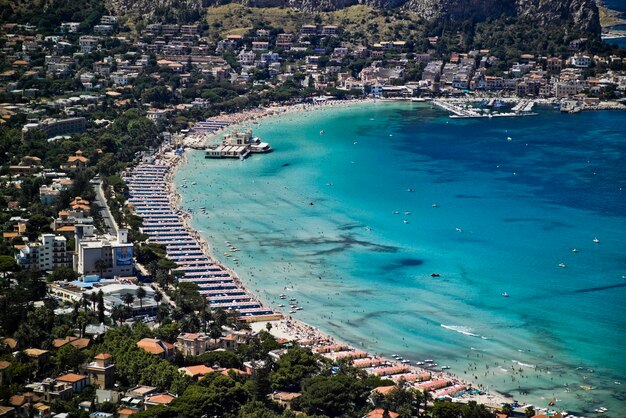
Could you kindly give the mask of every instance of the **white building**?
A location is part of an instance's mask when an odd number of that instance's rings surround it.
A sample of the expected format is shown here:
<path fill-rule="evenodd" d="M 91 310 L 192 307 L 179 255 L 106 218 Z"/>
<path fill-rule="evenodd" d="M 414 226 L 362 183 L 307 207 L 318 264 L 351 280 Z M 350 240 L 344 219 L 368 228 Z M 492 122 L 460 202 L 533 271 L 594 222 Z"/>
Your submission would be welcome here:
<path fill-rule="evenodd" d="M 591 57 L 581 54 L 576 54 L 570 58 L 570 64 L 575 67 L 578 68 L 586 68 L 590 67 L 593 63 L 593 59 Z"/>
<path fill-rule="evenodd" d="M 131 276 L 133 272 L 133 244 L 127 242 L 127 230 L 122 229 L 118 230 L 117 236 L 103 235 L 94 235 L 94 225 L 78 224 L 75 227 L 75 242 L 76 248 L 74 258 L 74 270 L 83 275 L 98 275 L 105 278 L 111 278 L 115 276 Z M 99 260 L 103 261 L 102 266 Z"/>
<path fill-rule="evenodd" d="M 67 239 L 63 236 L 57 236 L 53 234 L 44 234 L 39 238 L 39 242 L 28 244 L 20 250 L 15 257 L 18 263 L 24 268 L 30 268 L 42 271 L 51 271 L 59 267 L 71 267 L 72 261 L 71 253 L 67 252 Z"/>

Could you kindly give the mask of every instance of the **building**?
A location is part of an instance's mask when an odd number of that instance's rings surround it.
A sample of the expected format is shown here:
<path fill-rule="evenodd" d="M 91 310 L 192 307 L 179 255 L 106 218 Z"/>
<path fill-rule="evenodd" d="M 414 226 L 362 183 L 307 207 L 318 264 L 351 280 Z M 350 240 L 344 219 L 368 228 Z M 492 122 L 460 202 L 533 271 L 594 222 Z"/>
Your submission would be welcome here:
<path fill-rule="evenodd" d="M 93 386 L 97 387 L 99 389 L 110 389 L 114 386 L 115 380 L 115 365 L 111 355 L 107 353 L 100 353 L 95 357 L 93 362 L 86 364 L 85 371 L 89 376 Z"/>
<path fill-rule="evenodd" d="M 167 405 L 173 401 L 177 396 L 167 393 L 163 394 L 152 395 L 145 398 L 144 404 L 146 409 L 154 406 Z"/>
<path fill-rule="evenodd" d="M 44 234 L 39 237 L 39 242 L 25 245 L 15 256 L 16 260 L 21 267 L 29 269 L 35 269 L 41 271 L 51 271 L 60 267 L 71 267 L 72 263 L 72 257 L 71 253 L 67 251 L 67 239 L 63 236 L 59 236 L 52 234 Z"/>
<path fill-rule="evenodd" d="M 177 350 L 181 352 L 185 356 L 199 356 L 207 351 L 207 346 L 209 342 L 209 337 L 202 333 L 182 333 L 177 337 L 177 341 L 174 345 Z"/>
<path fill-rule="evenodd" d="M 201 379 L 207 374 L 215 372 L 215 370 L 202 364 L 201 365 L 197 365 L 179 368 L 178 371 L 190 377 L 195 380 Z"/>
<path fill-rule="evenodd" d="M 40 122 L 32 123 L 27 123 L 22 129 L 22 136 L 24 140 L 30 133 L 38 131 L 43 133 L 48 138 L 64 135 L 84 132 L 86 128 L 86 119 L 83 117 L 76 117 L 78 118 L 58 119 L 46 119 Z"/>
<path fill-rule="evenodd" d="M 41 401 L 49 403 L 54 401 L 61 400 L 66 401 L 71 399 L 74 393 L 72 385 L 65 382 L 59 382 L 50 378 L 45 378 L 42 382 L 36 383 L 30 386 L 35 394 L 39 396 Z"/>
<path fill-rule="evenodd" d="M 326 25 L 322 27 L 321 34 L 324 35 L 336 35 L 338 32 L 338 26 L 332 25 Z"/>
<path fill-rule="evenodd" d="M 580 68 L 587 68 L 591 67 L 593 63 L 593 59 L 590 57 L 586 55 L 580 54 L 576 54 L 570 58 L 570 63 L 573 67 Z"/>
<path fill-rule="evenodd" d="M 168 358 L 173 354 L 174 350 L 174 346 L 171 344 L 158 339 L 149 338 L 145 338 L 137 342 L 137 347 L 138 347 L 151 354 L 158 356 L 162 358 Z"/>
<path fill-rule="evenodd" d="M 90 36 L 82 36 L 79 38 L 79 42 L 80 52 L 85 53 L 91 53 L 97 46 L 98 41 L 97 38 Z"/>
<path fill-rule="evenodd" d="M 56 378 L 56 382 L 65 383 L 71 385 L 72 389 L 73 389 L 74 393 L 79 393 L 90 383 L 89 376 L 73 373 L 69 373 Z"/>
<path fill-rule="evenodd" d="M 72 185 L 73 181 L 68 178 L 58 178 L 54 179 L 51 185 L 42 185 L 39 190 L 40 200 L 42 203 L 47 205 L 52 204 L 57 201 L 61 194 L 61 192 L 66 191 Z"/>
<path fill-rule="evenodd" d="M 115 276 L 131 276 L 133 272 L 133 244 L 127 242 L 127 230 L 119 229 L 116 237 L 109 235 L 95 235 L 94 225 L 78 224 L 75 227 L 75 244 L 76 248 L 74 258 L 74 269 L 81 275 L 92 275 L 97 274 L 101 277 L 106 278 L 111 278 Z"/>
<path fill-rule="evenodd" d="M 292 44 L 293 36 L 292 34 L 286 33 L 281 33 L 283 34 L 278 34 L 276 40 L 276 46 L 277 48 L 286 49 L 290 49 Z"/>
<path fill-rule="evenodd" d="M 85 157 L 81 150 L 76 150 L 73 156 L 68 156 L 67 161 L 65 165 L 61 166 L 62 169 L 71 171 L 75 172 L 77 171 L 81 171 L 86 168 L 89 162 L 89 158 Z"/>

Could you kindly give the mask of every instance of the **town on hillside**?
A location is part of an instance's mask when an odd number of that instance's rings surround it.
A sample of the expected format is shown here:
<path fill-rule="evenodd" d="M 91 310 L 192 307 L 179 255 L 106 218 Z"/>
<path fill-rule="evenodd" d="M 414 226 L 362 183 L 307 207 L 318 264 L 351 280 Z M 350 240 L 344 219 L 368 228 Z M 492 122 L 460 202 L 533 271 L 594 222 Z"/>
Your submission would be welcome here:
<path fill-rule="evenodd" d="M 356 33 L 353 25 L 301 19 L 288 30 L 264 21 L 242 30 L 216 32 L 219 21 L 155 22 L 139 25 L 101 11 L 45 25 L 5 21 L 0 24 L 0 332 L 0 416 L 49 417 L 333 417 L 473 417 L 544 416 L 538 408 L 487 392 L 476 382 L 466 382 L 430 362 L 414 365 L 400 358 L 387 359 L 340 344 L 265 306 L 243 287 L 233 272 L 211 259 L 202 240 L 186 224 L 188 216 L 177 207 L 168 184 L 173 162 L 187 145 L 205 147 L 205 137 L 237 121 L 241 111 L 354 99 L 432 100 L 463 114 L 462 102 L 498 102 L 518 104 L 548 103 L 565 112 L 626 109 L 626 50 L 603 44 L 597 34 L 555 31 L 544 48 L 519 41 L 509 48 L 476 39 L 472 42 L 462 30 L 424 30 L 410 37 L 391 36 L 373 41 Z M 220 147 L 208 148 L 207 157 L 246 157 L 249 153 L 270 151 L 272 147 L 246 132 L 241 149 L 232 149 L 233 133 Z M 520 22 L 511 31 L 526 28 Z"/>

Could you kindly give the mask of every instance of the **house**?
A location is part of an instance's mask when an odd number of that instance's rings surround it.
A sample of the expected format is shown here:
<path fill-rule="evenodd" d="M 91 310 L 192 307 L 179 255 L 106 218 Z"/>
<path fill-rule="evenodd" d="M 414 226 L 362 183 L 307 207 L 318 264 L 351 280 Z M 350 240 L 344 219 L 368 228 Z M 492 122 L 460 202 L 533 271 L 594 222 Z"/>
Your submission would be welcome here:
<path fill-rule="evenodd" d="M 177 396 L 167 393 L 162 393 L 164 394 L 160 394 L 149 396 L 144 400 L 145 408 L 147 409 L 153 406 L 167 405 L 173 401 Z"/>
<path fill-rule="evenodd" d="M 215 370 L 211 368 L 204 365 L 196 365 L 194 366 L 182 367 L 178 369 L 181 373 L 185 374 L 193 379 L 199 380 L 203 378 L 207 374 L 215 372 Z"/>
<path fill-rule="evenodd" d="M 395 412 L 389 411 L 387 411 L 381 408 L 377 408 L 370 412 L 362 418 L 381 418 L 385 417 L 385 412 L 387 412 L 389 417 L 390 418 L 398 418 L 399 414 Z"/>
<path fill-rule="evenodd" d="M 271 399 L 287 409 L 291 409 L 291 405 L 293 400 L 301 396 L 301 393 L 293 392 L 276 392 L 271 395 Z"/>
<path fill-rule="evenodd" d="M 101 353 L 94 357 L 94 361 L 86 365 L 85 371 L 89 376 L 93 386 L 104 390 L 112 388 L 115 382 L 115 364 L 111 355 L 107 353 Z"/>
<path fill-rule="evenodd" d="M 64 338 L 53 339 L 53 347 L 58 349 L 67 345 L 70 345 L 78 349 L 83 349 L 89 346 L 92 341 L 88 338 L 80 338 L 73 336 L 68 336 Z"/>
<path fill-rule="evenodd" d="M 277 48 L 286 49 L 290 49 L 292 43 L 293 35 L 288 33 L 282 33 L 277 35 L 276 42 L 276 46 Z"/>
<path fill-rule="evenodd" d="M 173 354 L 174 346 L 171 344 L 158 339 L 146 338 L 138 341 L 136 345 L 140 348 L 149 353 L 163 358 L 168 358 Z"/>
<path fill-rule="evenodd" d="M 32 385 L 34 393 L 38 395 L 45 402 L 52 402 L 58 400 L 68 400 L 72 398 L 74 392 L 71 384 L 64 382 L 59 382 L 51 378 L 47 378 L 40 382 Z"/>
<path fill-rule="evenodd" d="M 77 171 L 81 171 L 86 168 L 89 162 L 89 158 L 85 157 L 81 150 L 77 150 L 73 155 L 68 157 L 65 165 L 60 168 L 76 172 Z"/>
<path fill-rule="evenodd" d="M 31 362 L 35 364 L 39 368 L 43 367 L 44 364 L 48 362 L 50 355 L 49 351 L 35 348 L 29 348 L 22 351 L 28 356 Z"/>
<path fill-rule="evenodd" d="M 206 352 L 208 343 L 209 341 L 209 337 L 202 333 L 182 333 L 177 337 L 177 341 L 174 345 L 177 350 L 181 352 L 185 356 L 197 356 L 202 354 Z"/>
<path fill-rule="evenodd" d="M 60 376 L 55 379 L 58 382 L 69 384 L 72 388 L 75 393 L 79 393 L 90 383 L 89 376 L 73 373 L 69 373 L 64 375 Z"/>

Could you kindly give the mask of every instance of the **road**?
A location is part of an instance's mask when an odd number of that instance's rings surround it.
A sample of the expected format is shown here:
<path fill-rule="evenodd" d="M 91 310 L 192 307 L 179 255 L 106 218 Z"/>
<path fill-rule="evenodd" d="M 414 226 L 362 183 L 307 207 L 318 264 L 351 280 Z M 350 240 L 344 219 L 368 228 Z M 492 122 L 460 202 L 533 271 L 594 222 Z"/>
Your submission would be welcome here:
<path fill-rule="evenodd" d="M 96 196 L 96 202 L 99 208 L 99 211 L 102 217 L 107 230 L 106 232 L 112 235 L 117 235 L 118 227 L 111 213 L 105 198 L 104 191 L 102 185 L 102 181 L 97 182 L 99 183 L 94 183 L 94 189 Z"/>

